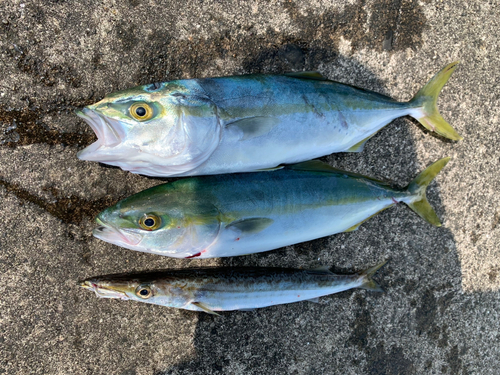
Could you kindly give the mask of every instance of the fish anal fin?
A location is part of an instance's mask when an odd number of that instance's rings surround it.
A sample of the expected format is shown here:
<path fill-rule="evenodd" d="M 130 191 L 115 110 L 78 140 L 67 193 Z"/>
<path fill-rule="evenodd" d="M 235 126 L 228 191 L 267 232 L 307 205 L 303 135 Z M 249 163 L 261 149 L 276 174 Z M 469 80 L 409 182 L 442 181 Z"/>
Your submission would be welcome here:
<path fill-rule="evenodd" d="M 225 229 L 230 229 L 237 230 L 241 232 L 241 234 L 253 234 L 258 233 L 265 229 L 272 224 L 274 220 L 267 218 L 249 218 L 235 221 L 227 225 Z"/>
<path fill-rule="evenodd" d="M 355 231 L 364 223 L 381 212 L 388 208 L 389 207 L 387 207 L 378 211 L 374 214 L 365 219 L 344 231 L 345 232 L 350 232 Z"/>
<path fill-rule="evenodd" d="M 376 133 L 374 133 L 352 146 L 344 152 L 362 152 L 367 141 L 373 137 Z"/>
<path fill-rule="evenodd" d="M 293 72 L 285 73 L 286 76 L 297 78 L 315 80 L 328 80 L 322 74 L 316 71 L 304 71 L 302 72 Z"/>
<path fill-rule="evenodd" d="M 314 297 L 316 298 L 307 299 L 307 301 L 315 303 L 319 303 L 319 297 Z"/>
<path fill-rule="evenodd" d="M 225 126 L 230 128 L 232 127 L 237 128 L 244 134 L 240 140 L 246 140 L 258 137 L 268 133 L 281 121 L 278 118 L 265 116 L 255 116 L 241 119 L 230 123 Z"/>
<path fill-rule="evenodd" d="M 275 167 L 274 167 L 259 169 L 255 171 L 267 172 L 270 171 L 274 171 L 279 170 L 284 168 L 284 165 L 279 165 Z"/>
<path fill-rule="evenodd" d="M 212 310 L 207 306 L 204 304 L 200 302 L 192 302 L 192 304 L 201 309 L 205 312 L 209 314 L 214 315 L 220 316 L 221 315 Z"/>

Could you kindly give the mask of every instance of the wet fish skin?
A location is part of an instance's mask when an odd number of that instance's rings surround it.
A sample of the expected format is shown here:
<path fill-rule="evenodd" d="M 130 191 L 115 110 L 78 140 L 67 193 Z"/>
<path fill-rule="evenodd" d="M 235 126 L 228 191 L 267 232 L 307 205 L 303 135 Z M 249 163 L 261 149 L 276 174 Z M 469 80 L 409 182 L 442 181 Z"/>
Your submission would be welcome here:
<path fill-rule="evenodd" d="M 157 271 L 146 273 L 110 275 L 90 278 L 80 282 L 80 286 L 95 292 L 97 297 L 129 300 L 214 314 L 218 311 L 246 310 L 307 300 L 314 300 L 319 297 L 340 292 L 354 288 L 361 288 L 374 291 L 382 291 L 379 285 L 370 278 L 386 263 L 384 262 L 362 272 L 349 275 L 337 275 L 325 268 L 313 270 L 247 267 L 203 268 Z"/>
<path fill-rule="evenodd" d="M 322 162 L 312 161 L 290 166 L 271 172 L 192 177 L 154 187 L 127 198 L 100 213 L 95 220 L 99 226 L 92 233 L 99 239 L 133 250 L 180 258 L 209 258 L 242 255 L 270 250 L 342 232 L 355 230 L 362 223 L 377 213 L 402 201 L 431 224 L 439 226 L 440 222 L 425 196 L 426 187 L 450 159 L 444 158 L 431 165 L 404 189 L 393 188 L 370 178 L 337 170 Z M 145 218 L 150 218 L 151 227 L 145 227 Z"/>
<path fill-rule="evenodd" d="M 192 176 L 255 171 L 312 159 L 336 152 L 360 152 L 367 140 L 395 118 L 407 115 L 414 117 L 426 128 L 453 140 L 461 139 L 454 129 L 441 117 L 436 106 L 438 94 L 456 67 L 455 62 L 440 71 L 409 102 L 401 103 L 382 95 L 325 79 L 318 73 L 299 72 L 288 75 L 256 75 L 180 80 L 142 86 L 110 94 L 98 103 L 86 107 L 77 114 L 90 125 L 98 137 L 97 141 L 78 153 L 79 159 L 106 163 L 136 173 L 152 176 Z M 133 117 L 131 110 L 141 103 L 148 107 L 152 117 L 141 121 Z"/>

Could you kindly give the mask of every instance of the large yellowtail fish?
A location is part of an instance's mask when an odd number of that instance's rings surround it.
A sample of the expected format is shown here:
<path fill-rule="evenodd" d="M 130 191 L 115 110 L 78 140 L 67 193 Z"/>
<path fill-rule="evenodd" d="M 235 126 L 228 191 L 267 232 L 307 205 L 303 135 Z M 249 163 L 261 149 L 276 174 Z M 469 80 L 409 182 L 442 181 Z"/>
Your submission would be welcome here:
<path fill-rule="evenodd" d="M 301 162 L 336 152 L 360 152 L 366 141 L 395 118 L 407 115 L 414 117 L 426 128 L 452 140 L 461 140 L 460 136 L 440 115 L 436 105 L 438 94 L 456 67 L 456 63 L 451 63 L 438 73 L 408 102 L 398 102 L 385 96 L 328 80 L 314 72 L 293 73 L 286 75 L 252 75 L 214 78 L 179 80 L 142 86 L 110 94 L 98 103 L 86 107 L 77 114 L 90 125 L 98 137 L 97 141 L 77 154 L 80 159 L 100 162 L 120 167 L 125 170 L 151 176 L 176 176 L 205 175 L 253 171 L 273 168 L 279 165 Z"/>
<path fill-rule="evenodd" d="M 129 300 L 214 314 L 218 311 L 237 310 L 246 310 L 307 300 L 317 302 L 319 297 L 341 292 L 354 288 L 361 288 L 374 291 L 382 291 L 379 285 L 370 278 L 385 262 L 362 272 L 350 275 L 337 275 L 325 268 L 310 270 L 270 268 L 245 268 L 233 267 L 172 270 L 133 274 L 122 274 L 94 277 L 80 282 L 80 286 L 95 292 L 98 297 Z"/>
<path fill-rule="evenodd" d="M 103 240 L 129 249 L 174 257 L 193 258 L 226 257 L 261 252 L 334 234 L 354 230 L 367 219 L 379 212 L 402 201 L 430 223 L 439 226 L 440 221 L 426 199 L 426 187 L 450 159 L 446 158 L 438 161 L 419 174 L 405 189 L 396 189 L 370 178 L 337 170 L 322 162 L 312 161 L 289 166 L 274 172 L 262 172 L 186 178 L 151 188 L 127 198 L 100 213 L 95 220 L 99 226 L 93 232 L 94 236 Z"/>

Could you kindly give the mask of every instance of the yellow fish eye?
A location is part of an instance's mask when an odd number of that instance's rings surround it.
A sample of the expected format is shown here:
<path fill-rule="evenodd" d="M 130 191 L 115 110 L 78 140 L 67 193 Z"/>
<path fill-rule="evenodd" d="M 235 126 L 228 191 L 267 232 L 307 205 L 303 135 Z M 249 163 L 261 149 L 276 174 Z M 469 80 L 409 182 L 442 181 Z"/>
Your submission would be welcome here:
<path fill-rule="evenodd" d="M 150 287 L 148 286 L 139 286 L 136 290 L 135 292 L 137 296 L 143 299 L 147 299 L 151 297 L 152 295 L 152 291 Z"/>
<path fill-rule="evenodd" d="M 133 104 L 132 104 L 129 109 L 130 115 L 135 119 L 139 121 L 145 121 L 150 120 L 153 116 L 154 112 L 152 107 L 148 104 L 144 102 L 137 102 Z"/>
<path fill-rule="evenodd" d="M 155 230 L 159 228 L 161 224 L 161 219 L 157 215 L 151 214 L 146 214 L 139 220 L 139 224 L 142 228 L 146 230 L 151 231 Z"/>

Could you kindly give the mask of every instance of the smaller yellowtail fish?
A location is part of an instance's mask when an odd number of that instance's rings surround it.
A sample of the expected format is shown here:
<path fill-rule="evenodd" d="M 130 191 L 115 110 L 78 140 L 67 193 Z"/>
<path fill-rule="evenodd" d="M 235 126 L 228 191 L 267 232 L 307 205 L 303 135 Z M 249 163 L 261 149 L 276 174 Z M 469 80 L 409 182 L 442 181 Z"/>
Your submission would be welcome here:
<path fill-rule="evenodd" d="M 361 224 L 375 214 L 400 202 L 406 203 L 413 210 L 431 224 L 440 226 L 439 218 L 426 200 L 426 187 L 450 159 L 446 158 L 438 161 L 423 171 L 404 189 L 393 188 L 380 181 L 338 170 L 320 161 L 311 161 L 289 166 L 277 171 L 195 177 L 182 179 L 148 189 L 125 199 L 100 213 L 96 219 L 98 226 L 93 232 L 95 237 L 129 249 L 173 257 L 194 258 L 226 257 L 261 252 L 338 233 L 356 230 Z"/>
<path fill-rule="evenodd" d="M 239 310 L 247 310 L 308 300 L 315 302 L 320 297 L 356 288 L 361 288 L 373 291 L 382 291 L 381 287 L 370 278 L 386 263 L 384 262 L 362 272 L 350 275 L 337 275 L 325 268 L 310 270 L 271 268 L 242 268 L 238 267 L 185 269 L 133 274 L 117 274 L 90 278 L 80 282 L 80 286 L 95 292 L 98 297 L 129 300 L 214 314 L 218 311 Z"/>
<path fill-rule="evenodd" d="M 136 87 L 108 95 L 98 103 L 86 107 L 77 114 L 89 124 L 97 135 L 98 140 L 78 153 L 79 159 L 106 163 L 136 173 L 152 176 L 185 176 L 248 172 L 273 168 L 281 164 L 292 164 L 339 152 L 360 152 L 369 138 L 396 118 L 409 115 L 416 119 L 426 128 L 452 140 L 461 140 L 460 136 L 441 116 L 436 105 L 439 93 L 458 64 L 451 63 L 434 76 L 409 102 L 399 102 L 382 95 L 328 80 L 316 72 L 301 72 L 282 75 L 251 75 L 198 79 L 179 80 Z"/>

